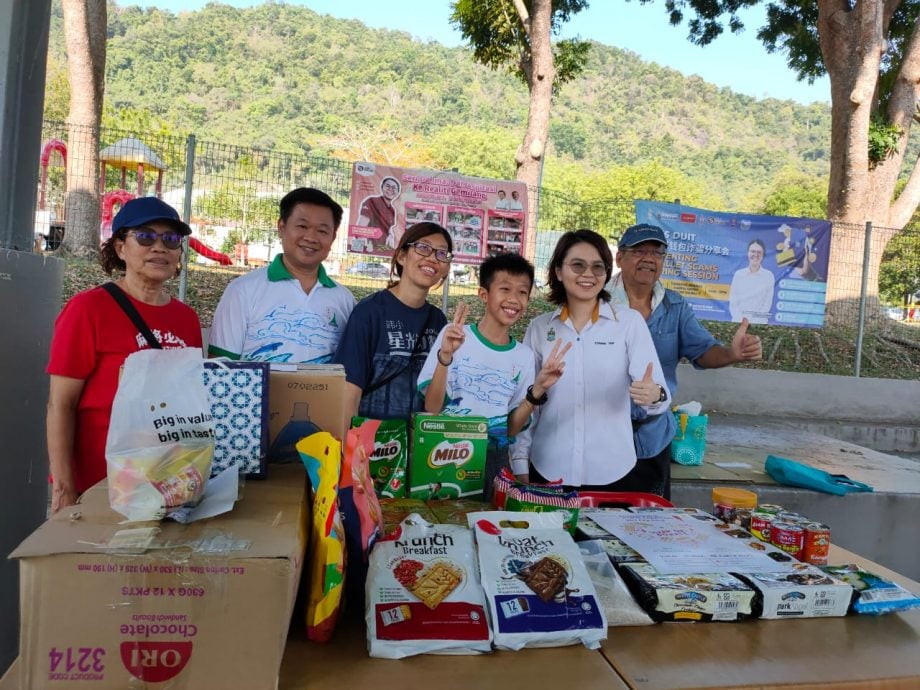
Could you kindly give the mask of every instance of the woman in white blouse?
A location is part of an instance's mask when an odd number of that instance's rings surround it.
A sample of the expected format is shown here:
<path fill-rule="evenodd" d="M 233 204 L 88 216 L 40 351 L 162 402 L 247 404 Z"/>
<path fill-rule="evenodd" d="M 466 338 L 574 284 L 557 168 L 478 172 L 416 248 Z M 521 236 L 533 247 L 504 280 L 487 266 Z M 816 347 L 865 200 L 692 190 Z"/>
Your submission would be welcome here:
<path fill-rule="evenodd" d="M 642 475 L 642 464 L 636 464 L 631 418 L 631 401 L 651 416 L 668 411 L 670 397 L 651 336 L 643 317 L 633 309 L 611 306 L 605 286 L 611 276 L 613 257 L 604 237 L 588 229 L 565 233 L 558 242 L 548 268 L 549 299 L 557 308 L 532 320 L 523 340 L 535 353 L 537 371 L 558 340 L 573 343 L 565 358 L 565 371 L 555 386 L 540 399 L 527 399 L 534 408 L 533 423 L 518 436 L 512 448 L 512 469 L 519 479 L 534 481 L 561 480 L 564 485 L 598 490 L 649 491 L 651 487 Z"/>

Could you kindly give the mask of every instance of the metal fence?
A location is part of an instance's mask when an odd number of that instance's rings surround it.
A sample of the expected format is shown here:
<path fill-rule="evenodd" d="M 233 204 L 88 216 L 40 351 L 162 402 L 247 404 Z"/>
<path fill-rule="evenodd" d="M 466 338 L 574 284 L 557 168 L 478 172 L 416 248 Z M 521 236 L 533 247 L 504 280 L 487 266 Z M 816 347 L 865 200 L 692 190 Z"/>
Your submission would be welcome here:
<path fill-rule="evenodd" d="M 54 250 L 80 213 L 101 219 L 100 234 L 104 239 L 117 206 L 132 195 L 156 193 L 181 212 L 196 229 L 189 265 L 176 289 L 199 313 L 203 325 L 208 326 L 224 286 L 237 275 L 269 262 L 280 249 L 276 234 L 278 200 L 290 189 L 306 185 L 324 190 L 347 209 L 351 185 L 351 162 L 299 153 L 267 151 L 148 132 L 142 133 L 103 129 L 98 134 L 45 122 L 35 248 Z M 828 285 L 827 324 L 820 330 L 773 327 L 758 327 L 766 346 L 764 367 L 843 374 L 920 377 L 920 303 L 920 232 L 914 225 L 902 231 L 834 223 L 830 262 L 833 267 Z M 541 281 L 546 279 L 544 268 L 561 233 L 587 226 L 614 240 L 635 219 L 632 198 L 585 202 L 554 190 L 530 188 L 529 204 L 536 212 L 532 257 Z M 368 258 L 347 252 L 347 233 L 341 230 L 325 266 L 360 298 L 386 284 L 367 267 Z M 475 293 L 475 273 L 465 266 L 455 266 L 443 290 L 431 299 L 444 305 Z M 520 337 L 529 319 L 549 306 L 537 297 L 514 333 Z M 729 339 L 736 325 L 708 321 L 707 326 L 722 339 Z M 66 189 L 63 155 L 65 146 L 69 165 L 84 176 L 70 175 L 72 189 Z M 65 292 L 83 288 L 79 281 L 66 281 Z M 98 161 L 90 159 L 93 146 L 100 152 Z"/>

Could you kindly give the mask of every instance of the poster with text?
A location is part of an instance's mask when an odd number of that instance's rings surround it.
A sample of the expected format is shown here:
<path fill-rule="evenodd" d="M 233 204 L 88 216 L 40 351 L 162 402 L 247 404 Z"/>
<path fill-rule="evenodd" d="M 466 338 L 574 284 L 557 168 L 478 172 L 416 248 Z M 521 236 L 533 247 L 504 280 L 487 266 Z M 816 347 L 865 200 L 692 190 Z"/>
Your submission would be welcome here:
<path fill-rule="evenodd" d="M 746 316 L 751 323 L 819 328 L 823 325 L 831 238 L 831 223 L 825 220 L 716 212 L 669 203 L 635 201 L 637 222 L 657 225 L 663 229 L 669 243 L 661 278 L 661 283 L 685 296 L 699 318 L 740 322 Z"/>
<path fill-rule="evenodd" d="M 408 169 L 365 162 L 353 164 L 351 196 L 348 223 L 348 248 L 351 253 L 390 257 L 405 231 L 417 222 L 436 222 L 447 229 L 453 241 L 454 263 L 478 265 L 485 257 L 504 252 L 524 253 L 526 243 L 527 194 L 525 183 L 464 176 L 457 173 Z"/>

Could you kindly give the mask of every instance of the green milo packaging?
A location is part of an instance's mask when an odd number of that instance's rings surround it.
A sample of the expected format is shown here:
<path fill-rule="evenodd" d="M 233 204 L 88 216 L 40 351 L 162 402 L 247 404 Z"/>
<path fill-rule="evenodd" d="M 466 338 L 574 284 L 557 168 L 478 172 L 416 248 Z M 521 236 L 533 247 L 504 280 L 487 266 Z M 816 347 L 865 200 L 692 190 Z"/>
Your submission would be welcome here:
<path fill-rule="evenodd" d="M 369 461 L 370 471 L 378 497 L 393 498 L 401 498 L 406 496 L 406 475 L 408 460 L 408 433 L 406 420 L 400 419 L 382 420 L 375 436 L 374 451 Z M 367 418 L 357 416 L 352 418 L 352 427 L 359 427 Z"/>
<path fill-rule="evenodd" d="M 482 498 L 488 438 L 488 420 L 484 417 L 437 415 L 418 413 L 413 415 L 412 434 L 412 449 L 409 469 L 410 497 L 426 499 Z"/>

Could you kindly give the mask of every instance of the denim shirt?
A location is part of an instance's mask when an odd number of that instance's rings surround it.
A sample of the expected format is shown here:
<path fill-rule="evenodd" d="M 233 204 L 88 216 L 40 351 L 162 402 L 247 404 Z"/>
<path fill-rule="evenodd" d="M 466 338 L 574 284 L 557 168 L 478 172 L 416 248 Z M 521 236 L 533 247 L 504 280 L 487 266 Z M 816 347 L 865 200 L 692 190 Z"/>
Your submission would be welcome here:
<path fill-rule="evenodd" d="M 686 358 L 697 368 L 696 360 L 712 347 L 720 343 L 700 324 L 691 307 L 678 292 L 667 289 L 662 300 L 649 317 L 647 322 L 672 399 L 676 403 L 677 383 L 677 366 L 681 358 Z M 641 407 L 632 405 L 633 419 L 638 422 L 634 427 L 634 441 L 638 458 L 650 458 L 660 453 L 671 441 L 677 428 L 673 415 L 669 413 L 647 417 Z"/>

